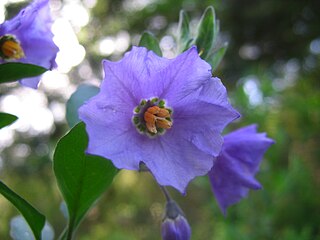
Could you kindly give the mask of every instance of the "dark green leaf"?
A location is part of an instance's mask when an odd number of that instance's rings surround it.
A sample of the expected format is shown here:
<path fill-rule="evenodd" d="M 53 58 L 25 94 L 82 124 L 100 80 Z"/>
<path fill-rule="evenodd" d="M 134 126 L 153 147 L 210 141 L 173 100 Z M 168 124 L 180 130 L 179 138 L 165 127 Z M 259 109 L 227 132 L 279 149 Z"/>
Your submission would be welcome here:
<path fill-rule="evenodd" d="M 181 10 L 180 13 L 179 17 L 178 34 L 177 39 L 178 37 L 178 52 L 180 53 L 186 50 L 190 47 L 191 40 L 190 38 L 190 34 L 189 19 L 185 11 Z"/>
<path fill-rule="evenodd" d="M 41 239 L 41 232 L 45 224 L 45 217 L 40 213 L 25 200 L 14 192 L 1 181 L 0 182 L 0 193 L 16 207 L 20 212 L 28 223 L 36 239 Z"/>
<path fill-rule="evenodd" d="M 216 37 L 217 26 L 214 25 L 216 25 L 215 14 L 214 8 L 211 6 L 205 10 L 204 14 L 203 14 L 198 26 L 196 40 L 195 38 L 195 43 L 198 48 L 199 53 L 201 53 L 201 58 L 206 59 L 212 48 Z"/>
<path fill-rule="evenodd" d="M 95 86 L 84 84 L 80 85 L 77 89 L 71 96 L 67 102 L 66 107 L 66 118 L 69 125 L 71 127 L 75 126 L 76 124 L 80 122 L 80 120 L 78 117 L 78 109 L 85 101 L 99 93 L 99 88 Z"/>
<path fill-rule="evenodd" d="M 11 124 L 19 118 L 14 115 L 6 113 L 0 112 L 0 129 Z"/>
<path fill-rule="evenodd" d="M 13 62 L 8 63 L 0 64 L 0 83 L 3 83 L 16 81 L 25 78 L 38 76 L 47 71 L 48 70 L 44 68 L 36 65 L 21 63 Z"/>
<path fill-rule="evenodd" d="M 69 222 L 66 237 L 67 239 L 71 239 L 74 232 L 85 215 L 88 210 L 101 195 L 110 185 L 118 170 L 113 166 L 112 162 L 99 156 L 84 154 L 88 143 L 88 139 L 85 128 L 85 124 L 81 122 L 71 129 L 69 133 L 62 138 L 58 143 L 54 155 L 54 160 L 53 165 L 54 171 L 58 184 L 68 208 L 69 216 Z"/>
<path fill-rule="evenodd" d="M 157 54 L 158 56 L 162 56 L 162 52 L 159 45 L 158 41 L 154 36 L 154 35 L 148 32 L 144 32 L 141 37 L 139 44 L 139 46 L 141 46 L 145 47 L 150 50 L 151 50 Z"/>
<path fill-rule="evenodd" d="M 215 52 L 214 51 L 212 55 L 208 57 L 208 60 L 207 60 L 209 64 L 210 64 L 212 68 L 212 72 L 218 67 L 227 49 L 227 44 L 223 44 L 225 45 L 223 46 L 216 51 Z"/>

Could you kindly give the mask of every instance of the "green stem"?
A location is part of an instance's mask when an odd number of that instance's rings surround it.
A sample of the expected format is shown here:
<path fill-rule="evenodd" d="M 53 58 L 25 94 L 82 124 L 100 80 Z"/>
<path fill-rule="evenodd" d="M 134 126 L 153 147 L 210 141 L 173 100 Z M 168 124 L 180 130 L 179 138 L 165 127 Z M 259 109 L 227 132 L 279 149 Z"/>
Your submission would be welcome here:
<path fill-rule="evenodd" d="M 173 201 L 172 200 L 172 198 L 169 192 L 166 187 L 160 185 L 160 187 L 165 197 L 167 202 Z"/>

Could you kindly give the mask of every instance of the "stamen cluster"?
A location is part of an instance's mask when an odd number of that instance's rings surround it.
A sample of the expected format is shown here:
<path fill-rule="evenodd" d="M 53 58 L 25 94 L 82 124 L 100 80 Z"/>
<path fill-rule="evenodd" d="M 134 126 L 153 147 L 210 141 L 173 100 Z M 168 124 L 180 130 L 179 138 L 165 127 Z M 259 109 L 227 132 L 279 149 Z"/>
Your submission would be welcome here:
<path fill-rule="evenodd" d="M 165 130 L 171 128 L 172 124 L 171 114 L 172 110 L 165 107 L 165 101 L 154 98 L 150 100 L 144 100 L 146 99 L 141 100 L 140 104 L 134 109 L 133 122 L 139 132 L 147 134 L 151 136 L 154 136 L 158 134 L 164 134 Z"/>
<path fill-rule="evenodd" d="M 23 50 L 19 42 L 14 36 L 10 35 L 5 35 L 0 37 L 0 56 L 4 59 L 19 59 L 24 57 L 25 55 Z"/>

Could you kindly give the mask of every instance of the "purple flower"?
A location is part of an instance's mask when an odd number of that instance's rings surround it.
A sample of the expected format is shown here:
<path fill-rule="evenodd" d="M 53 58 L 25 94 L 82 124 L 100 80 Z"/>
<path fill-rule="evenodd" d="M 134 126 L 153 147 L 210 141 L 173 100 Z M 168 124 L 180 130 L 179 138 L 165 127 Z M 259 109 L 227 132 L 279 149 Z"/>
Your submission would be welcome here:
<path fill-rule="evenodd" d="M 240 115 L 228 103 L 226 90 L 218 78 L 212 78 L 210 65 L 200 58 L 195 46 L 173 59 L 162 58 L 142 47 L 135 47 L 118 62 L 103 61 L 105 78 L 101 85 L 100 92 L 79 109 L 79 116 L 86 124 L 86 129 L 89 136 L 88 153 L 102 156 L 111 160 L 116 167 L 132 170 L 139 170 L 140 164 L 145 164 L 152 173 L 160 185 L 171 185 L 183 193 L 189 181 L 197 176 L 207 174 L 212 167 L 214 158 L 219 155 L 223 140 L 220 134 L 225 126 Z"/>
<path fill-rule="evenodd" d="M 191 229 L 182 211 L 176 203 L 172 200 L 171 200 L 167 202 L 166 207 L 166 213 L 162 223 L 162 227 L 161 229 L 162 235 L 162 239 L 165 240 L 189 240 L 191 236 Z"/>
<path fill-rule="evenodd" d="M 216 161 L 214 166 L 209 173 L 209 176 L 213 191 L 221 210 L 225 215 L 227 207 L 238 202 L 247 195 L 250 188 L 256 190 L 261 188 L 260 184 L 254 177 L 259 170 L 259 166 L 265 152 L 274 141 L 271 139 L 267 138 L 265 133 L 257 133 L 256 125 L 251 125 L 230 133 L 224 137 L 224 143 L 222 147 L 222 150 Z"/>
<path fill-rule="evenodd" d="M 13 61 L 38 65 L 48 69 L 56 68 L 55 58 L 59 49 L 54 43 L 52 39 L 53 35 L 51 31 L 52 20 L 48 3 L 49 0 L 35 0 L 34 2 L 19 12 L 19 14 L 12 19 L 7 21 L 0 25 L 0 64 L 9 61 Z M 28 78 L 20 80 L 20 84 L 33 88 L 37 88 L 40 79 L 39 75 L 38 77 Z"/>

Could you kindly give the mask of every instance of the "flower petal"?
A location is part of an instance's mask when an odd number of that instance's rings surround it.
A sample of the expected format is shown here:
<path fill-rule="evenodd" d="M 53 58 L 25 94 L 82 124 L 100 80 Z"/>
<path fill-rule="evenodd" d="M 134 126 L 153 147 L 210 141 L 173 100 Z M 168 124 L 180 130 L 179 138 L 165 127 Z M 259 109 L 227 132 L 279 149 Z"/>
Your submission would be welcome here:
<path fill-rule="evenodd" d="M 152 143 L 149 141 L 145 143 L 142 155 L 143 161 L 150 170 L 160 185 L 169 185 L 175 188 L 184 194 L 187 186 L 190 181 L 197 176 L 206 175 L 213 165 L 213 156 L 201 150 L 190 141 L 185 134 L 181 133 L 178 129 L 172 128 L 159 138 L 155 139 Z"/>
<path fill-rule="evenodd" d="M 225 89 L 219 80 L 211 78 L 210 66 L 199 57 L 194 47 L 174 59 L 170 60 L 162 58 L 142 47 L 135 47 L 126 54 L 123 59 L 117 62 L 104 61 L 105 78 L 102 83 L 100 93 L 91 99 L 79 109 L 79 116 L 86 124 L 89 140 L 88 153 L 100 155 L 111 160 L 116 167 L 137 170 L 141 162 L 145 163 L 155 177 L 159 184 L 172 186 L 184 193 L 188 182 L 197 176 L 207 174 L 212 167 L 214 158 L 220 152 L 222 143 L 221 133 L 226 124 L 238 117 L 238 113 L 229 105 Z M 132 120 L 135 107 L 139 105 L 142 99 L 148 100 L 153 97 L 165 100 L 165 105 L 173 111 L 172 115 L 173 126 L 162 134 L 151 137 L 147 134 L 138 132 Z M 210 92 L 211 90 L 214 99 L 210 99 Z M 204 91 L 209 86 L 210 91 Z"/>
<path fill-rule="evenodd" d="M 55 59 L 56 55 L 59 50 L 52 40 L 53 36 L 51 29 L 52 21 L 49 6 L 49 0 L 35 0 L 34 2 L 19 12 L 19 14 L 12 19 L 7 21 L 0 25 L 0 36 L 7 34 L 13 35 L 20 43 L 26 57 L 14 61 L 33 64 L 49 69 L 56 67 Z M 40 77 L 27 78 L 20 81 L 21 84 L 32 88 L 37 88 L 40 78 Z"/>
<path fill-rule="evenodd" d="M 143 99 L 147 99 L 155 96 L 156 92 L 152 91 L 152 85 L 153 75 L 157 74 L 162 69 L 166 67 L 170 62 L 170 60 L 160 57 L 143 47 L 133 47 L 131 51 L 127 53 L 123 59 L 117 62 L 113 62 L 105 60 L 103 62 L 105 73 L 105 79 L 101 86 L 102 90 L 111 98 L 121 99 L 125 99 L 136 106 Z M 112 90 L 117 89 L 117 92 Z"/>
<path fill-rule="evenodd" d="M 190 101 L 194 100 L 194 95 L 202 86 L 210 81 L 211 75 L 211 66 L 199 57 L 196 47 L 193 47 L 171 60 L 171 61 L 166 68 L 164 68 L 158 73 L 154 76 L 154 85 L 155 93 L 159 98 L 164 99 L 174 108 L 180 105 L 184 105 Z"/>
<path fill-rule="evenodd" d="M 274 141 L 266 137 L 264 133 L 256 133 L 256 125 L 252 125 L 233 132 L 225 136 L 224 139 L 225 141 L 220 156 L 217 158 L 214 166 L 209 173 L 209 176 L 213 191 L 220 208 L 225 215 L 227 207 L 238 202 L 247 195 L 249 189 L 260 189 L 261 187 L 260 183 L 254 178 L 254 176 L 258 170 L 259 166 L 265 152 Z"/>
<path fill-rule="evenodd" d="M 139 152 L 140 152 L 136 145 L 131 143 L 137 143 L 137 139 L 143 137 L 135 129 L 131 120 L 132 116 L 132 108 L 128 108 L 126 104 L 122 102 L 110 102 L 107 106 L 108 100 L 109 100 L 102 90 L 100 93 L 91 99 L 79 109 L 79 116 L 86 124 L 86 128 L 89 138 L 89 142 L 87 152 L 93 154 L 103 156 L 109 159 L 112 159 L 115 166 L 119 168 L 123 168 L 135 170 L 139 170 L 139 163 L 141 159 Z"/>
<path fill-rule="evenodd" d="M 161 231 L 163 240 L 189 240 L 191 237 L 191 230 L 189 225 L 187 221 L 184 216 L 180 216 L 173 220 L 171 219 L 165 219 L 163 223 L 162 222 L 162 227 Z"/>

